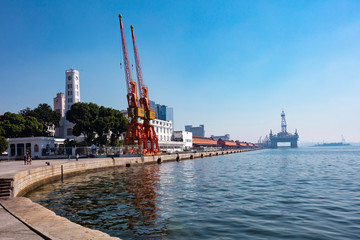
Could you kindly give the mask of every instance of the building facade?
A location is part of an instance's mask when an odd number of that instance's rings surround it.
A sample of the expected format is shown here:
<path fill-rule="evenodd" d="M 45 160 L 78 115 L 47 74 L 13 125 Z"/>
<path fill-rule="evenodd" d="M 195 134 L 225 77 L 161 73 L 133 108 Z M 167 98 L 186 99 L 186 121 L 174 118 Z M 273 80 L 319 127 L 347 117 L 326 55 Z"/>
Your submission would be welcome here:
<path fill-rule="evenodd" d="M 56 94 L 58 95 L 54 98 L 54 111 L 55 111 L 60 114 L 61 117 L 64 117 L 65 115 L 65 98 L 64 93 L 60 93 L 62 92 Z"/>
<path fill-rule="evenodd" d="M 158 119 L 155 119 L 150 121 L 150 123 L 154 126 L 155 132 L 158 138 L 158 141 L 161 142 L 168 142 L 172 140 L 173 129 L 172 122 L 170 121 L 166 121 Z"/>
<path fill-rule="evenodd" d="M 165 105 L 157 104 L 154 101 L 150 100 L 149 101 L 149 108 L 154 111 L 155 111 L 155 118 L 158 119 L 165 121 L 170 121 L 172 122 L 172 126 L 174 129 L 174 115 L 173 113 L 174 111 L 172 107 L 169 107 Z"/>
<path fill-rule="evenodd" d="M 202 137 L 193 136 L 193 140 L 192 138 L 193 144 L 193 148 L 196 149 L 217 149 L 218 147 L 217 141 L 210 138 Z"/>
<path fill-rule="evenodd" d="M 76 103 L 81 101 L 80 94 L 79 71 L 72 69 L 68 70 L 66 70 L 65 91 L 65 113 L 70 109 L 72 104 Z"/>
<path fill-rule="evenodd" d="M 200 125 L 199 127 L 194 127 L 191 125 L 186 125 L 185 127 L 185 131 L 192 132 L 193 136 L 200 137 L 205 137 L 205 132 L 204 125 Z"/>
<path fill-rule="evenodd" d="M 174 141 L 183 142 L 184 144 L 184 149 L 182 150 L 190 150 L 193 146 L 192 138 L 192 134 L 191 132 L 183 131 L 174 131 L 173 134 L 173 139 Z"/>
<path fill-rule="evenodd" d="M 52 150 L 60 147 L 64 147 L 64 143 L 65 139 L 62 139 L 50 137 L 27 137 L 23 138 L 10 138 L 6 139 L 8 143 L 8 153 L 9 159 L 23 159 L 25 153 L 30 153 L 31 157 L 35 159 L 43 157 L 44 155 L 48 156 L 52 154 Z"/>
<path fill-rule="evenodd" d="M 174 119 L 173 114 L 173 108 L 169 107 L 165 105 L 156 104 L 155 107 L 155 114 L 157 119 L 160 119 L 165 121 L 169 121 L 173 122 Z"/>

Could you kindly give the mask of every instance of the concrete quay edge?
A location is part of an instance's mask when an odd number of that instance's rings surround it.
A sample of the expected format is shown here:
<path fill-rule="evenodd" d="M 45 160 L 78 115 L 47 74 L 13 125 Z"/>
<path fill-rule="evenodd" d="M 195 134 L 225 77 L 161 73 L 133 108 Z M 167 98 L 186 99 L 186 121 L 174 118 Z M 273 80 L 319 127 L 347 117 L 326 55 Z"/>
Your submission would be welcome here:
<path fill-rule="evenodd" d="M 245 150 L 228 150 L 208 152 L 182 153 L 168 155 L 133 157 L 100 158 L 82 159 L 80 161 L 72 162 L 63 161 L 54 165 L 34 167 L 24 170 L 14 171 L 2 176 L 0 167 L 0 179 L 12 180 L 11 188 L 12 189 L 10 198 L 4 199 L 0 199 L 0 205 L 14 217 L 19 221 L 19 225 L 23 224 L 25 225 L 44 239 L 118 239 L 100 231 L 87 228 L 72 222 L 65 218 L 57 215 L 53 212 L 27 198 L 22 197 L 28 192 L 33 190 L 38 187 L 49 182 L 59 180 L 63 177 L 79 174 L 89 171 L 94 171 L 111 167 L 127 167 L 144 164 L 160 163 L 170 161 L 179 161 L 183 160 L 215 156 L 256 150 L 258 149 L 247 149 Z M 21 164 L 21 160 L 16 162 Z M 50 164 L 53 161 L 49 160 Z"/>

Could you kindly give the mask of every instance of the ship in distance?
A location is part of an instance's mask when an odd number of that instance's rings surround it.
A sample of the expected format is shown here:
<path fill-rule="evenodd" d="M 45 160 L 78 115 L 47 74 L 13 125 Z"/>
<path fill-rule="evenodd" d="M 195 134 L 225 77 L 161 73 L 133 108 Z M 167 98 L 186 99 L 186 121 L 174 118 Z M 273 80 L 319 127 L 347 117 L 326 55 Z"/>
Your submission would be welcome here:
<path fill-rule="evenodd" d="M 340 146 L 351 146 L 351 144 L 347 143 L 346 142 L 344 138 L 342 136 L 342 140 L 341 142 L 325 143 L 326 142 L 315 144 L 317 145 L 313 145 L 316 147 L 320 147 L 325 146 L 325 147 Z"/>

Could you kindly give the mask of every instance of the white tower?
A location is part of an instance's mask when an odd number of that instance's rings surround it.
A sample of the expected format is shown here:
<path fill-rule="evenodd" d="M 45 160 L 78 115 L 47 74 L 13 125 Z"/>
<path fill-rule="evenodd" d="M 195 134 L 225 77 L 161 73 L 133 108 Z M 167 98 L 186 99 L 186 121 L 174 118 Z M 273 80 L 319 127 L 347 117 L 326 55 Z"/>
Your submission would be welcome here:
<path fill-rule="evenodd" d="M 65 83 L 66 81 L 65 88 L 65 113 L 70 109 L 72 104 L 79 102 L 80 102 L 80 88 L 79 77 L 79 73 L 77 70 L 71 69 L 70 70 L 66 70 L 66 76 Z"/>

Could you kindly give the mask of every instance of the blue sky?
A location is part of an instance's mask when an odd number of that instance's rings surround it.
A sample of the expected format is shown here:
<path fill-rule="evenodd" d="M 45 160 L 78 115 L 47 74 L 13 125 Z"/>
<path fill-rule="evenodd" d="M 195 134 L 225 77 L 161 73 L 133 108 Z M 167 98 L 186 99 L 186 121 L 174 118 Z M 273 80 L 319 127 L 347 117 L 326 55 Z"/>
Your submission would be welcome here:
<path fill-rule="evenodd" d="M 83 102 L 91 102 L 118 109 L 126 109 L 126 90 L 124 70 L 119 67 L 122 58 L 118 14 L 122 14 L 130 60 L 133 64 L 130 24 L 134 26 L 144 82 L 149 88 L 150 99 L 174 108 L 175 130 L 183 130 L 186 124 L 205 124 L 206 136 L 230 134 L 233 139 L 256 141 L 267 134 L 271 128 L 275 132 L 280 131 L 280 113 L 283 108 L 287 116 L 288 130 L 292 132 L 297 128 L 302 141 L 339 141 L 342 135 L 349 141 L 360 141 L 360 1 L 156 1 L 13 1 L 1 0 L 0 5 L 0 70 L 1 74 L 0 115 L 7 111 L 16 112 L 27 107 L 35 107 L 40 103 L 53 104 L 53 99 L 59 91 L 64 92 L 65 82 L 65 70 L 72 67 L 80 71 L 81 98 Z M 135 79 L 135 71 L 131 71 Z"/>

